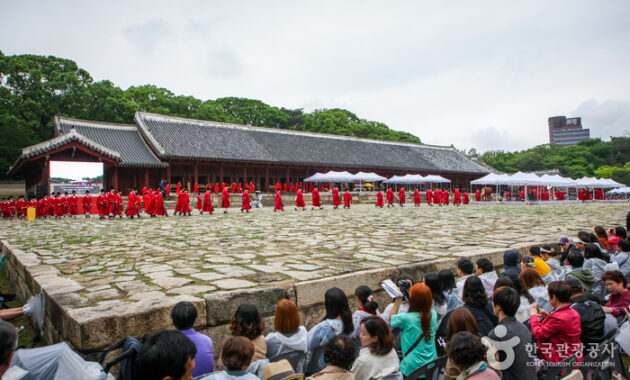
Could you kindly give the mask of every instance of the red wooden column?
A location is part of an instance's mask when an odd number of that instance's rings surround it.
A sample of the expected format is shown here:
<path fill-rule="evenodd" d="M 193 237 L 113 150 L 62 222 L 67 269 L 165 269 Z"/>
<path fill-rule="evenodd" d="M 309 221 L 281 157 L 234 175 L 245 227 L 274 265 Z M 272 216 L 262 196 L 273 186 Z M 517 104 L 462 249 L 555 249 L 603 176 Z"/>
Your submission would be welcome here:
<path fill-rule="evenodd" d="M 48 158 L 47 156 L 42 166 L 41 179 L 41 184 L 46 187 L 46 193 L 48 194 L 50 191 L 49 187 L 50 167 Z"/>
<path fill-rule="evenodd" d="M 117 190 L 118 192 L 118 171 L 116 166 L 114 166 L 113 169 L 113 186 L 116 192 Z"/>
<path fill-rule="evenodd" d="M 144 173 L 144 185 L 145 187 L 149 187 L 149 169 L 147 168 L 145 168 Z"/>

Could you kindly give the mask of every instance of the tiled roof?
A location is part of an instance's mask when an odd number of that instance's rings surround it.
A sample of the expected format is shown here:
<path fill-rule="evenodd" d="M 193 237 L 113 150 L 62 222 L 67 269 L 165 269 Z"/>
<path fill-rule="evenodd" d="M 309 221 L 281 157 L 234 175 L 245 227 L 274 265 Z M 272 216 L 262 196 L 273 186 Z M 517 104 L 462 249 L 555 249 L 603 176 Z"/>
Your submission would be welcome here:
<path fill-rule="evenodd" d="M 138 129 L 135 125 L 126 125 L 86 121 L 61 117 L 55 118 L 55 130 L 56 134 L 64 134 L 73 129 L 83 136 L 84 136 L 119 154 L 121 162 L 116 166 L 163 167 L 168 165 L 160 161 L 153 153 L 139 134 Z"/>
<path fill-rule="evenodd" d="M 198 159 L 212 159 L 272 163 L 291 163 L 315 165 L 345 166 L 367 168 L 389 168 L 433 172 L 450 172 L 484 174 L 489 172 L 470 160 L 452 147 L 442 147 L 419 144 L 394 142 L 285 130 L 238 125 L 173 117 L 142 112 L 136 112 L 135 122 L 144 138 L 161 158 Z"/>

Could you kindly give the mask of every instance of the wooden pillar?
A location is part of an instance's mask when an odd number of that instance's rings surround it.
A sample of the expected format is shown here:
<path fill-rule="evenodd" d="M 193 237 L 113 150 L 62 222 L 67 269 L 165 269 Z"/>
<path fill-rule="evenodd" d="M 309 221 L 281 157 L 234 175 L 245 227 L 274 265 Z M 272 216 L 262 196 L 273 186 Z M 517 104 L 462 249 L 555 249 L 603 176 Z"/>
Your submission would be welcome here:
<path fill-rule="evenodd" d="M 166 181 L 169 185 L 171 182 L 171 169 L 170 162 L 166 169 Z"/>
<path fill-rule="evenodd" d="M 243 185 L 246 185 L 248 183 L 247 180 L 247 165 L 244 165 L 243 168 Z"/>
<path fill-rule="evenodd" d="M 265 170 L 265 181 L 266 189 L 263 189 L 263 191 L 266 191 L 269 187 L 270 183 L 269 170 L 269 165 L 266 165 Z"/>
<path fill-rule="evenodd" d="M 47 195 L 50 191 L 49 186 L 50 168 L 49 161 L 49 157 L 46 157 L 42 166 L 41 180 L 41 184 L 46 187 L 46 193 Z"/>
<path fill-rule="evenodd" d="M 193 174 L 194 178 L 194 183 L 198 183 L 198 172 L 199 162 L 197 161 L 195 161 L 194 164 Z"/>
<path fill-rule="evenodd" d="M 288 183 L 290 182 L 290 170 L 288 166 L 287 165 L 286 172 L 285 182 Z"/>
<path fill-rule="evenodd" d="M 221 185 L 224 181 L 224 175 L 223 164 L 222 162 L 219 166 L 219 179 L 218 183 Z"/>
<path fill-rule="evenodd" d="M 144 173 L 144 185 L 145 187 L 149 187 L 149 169 L 147 168 L 145 168 Z"/>
<path fill-rule="evenodd" d="M 113 186 L 116 192 L 117 190 L 118 192 L 118 171 L 116 166 L 114 166 L 113 169 Z"/>

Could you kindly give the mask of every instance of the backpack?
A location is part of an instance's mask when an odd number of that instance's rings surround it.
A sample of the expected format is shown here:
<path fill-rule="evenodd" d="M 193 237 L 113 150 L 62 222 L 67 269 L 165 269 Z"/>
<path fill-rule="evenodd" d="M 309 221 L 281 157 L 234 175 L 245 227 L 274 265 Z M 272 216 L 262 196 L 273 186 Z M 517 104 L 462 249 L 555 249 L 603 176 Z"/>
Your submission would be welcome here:
<path fill-rule="evenodd" d="M 98 359 L 99 364 L 103 365 L 103 361 L 108 353 L 114 350 L 122 348 L 122 353 L 117 357 L 105 364 L 103 368 L 106 373 L 108 373 L 112 366 L 120 362 L 120 365 L 117 380 L 135 380 L 134 371 L 134 364 L 136 356 L 143 344 L 135 338 L 130 336 L 123 339 L 106 348 L 99 356 Z"/>

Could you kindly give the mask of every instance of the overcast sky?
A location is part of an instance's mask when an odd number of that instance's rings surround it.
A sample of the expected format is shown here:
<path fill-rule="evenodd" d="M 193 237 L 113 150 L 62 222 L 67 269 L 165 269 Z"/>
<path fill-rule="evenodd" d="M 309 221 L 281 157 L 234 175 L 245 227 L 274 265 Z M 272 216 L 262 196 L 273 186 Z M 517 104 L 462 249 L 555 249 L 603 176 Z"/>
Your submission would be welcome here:
<path fill-rule="evenodd" d="M 133 85 L 154 84 L 180 94 L 194 96 L 203 100 L 229 96 L 253 98 L 275 106 L 293 108 L 345 108 L 366 119 L 384 122 L 391 128 L 413 133 L 429 144 L 454 145 L 459 149 L 504 150 L 523 149 L 548 142 L 547 118 L 554 115 L 580 116 L 593 137 L 630 135 L 630 4 L 627 0 L 509 1 L 259 1 L 1 1 L 0 48 L 6 55 L 27 54 L 53 55 L 74 60 L 97 80 L 109 79 L 123 89 Z"/>

